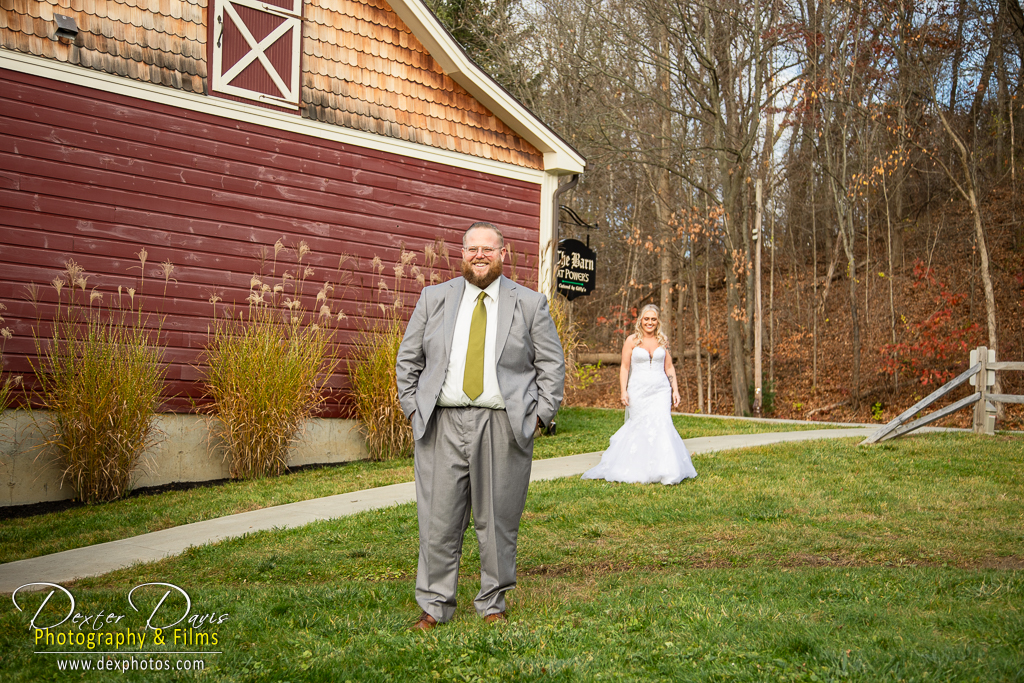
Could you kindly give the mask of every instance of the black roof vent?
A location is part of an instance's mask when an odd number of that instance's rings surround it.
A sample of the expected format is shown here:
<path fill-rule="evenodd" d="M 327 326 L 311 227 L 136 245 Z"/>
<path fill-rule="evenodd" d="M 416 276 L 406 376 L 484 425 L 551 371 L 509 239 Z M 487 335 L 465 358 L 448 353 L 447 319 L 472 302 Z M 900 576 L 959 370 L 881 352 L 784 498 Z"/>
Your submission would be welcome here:
<path fill-rule="evenodd" d="M 75 18 L 59 14 L 53 14 L 57 25 L 57 29 L 53 37 L 58 40 L 65 39 L 74 42 L 79 32 Z"/>

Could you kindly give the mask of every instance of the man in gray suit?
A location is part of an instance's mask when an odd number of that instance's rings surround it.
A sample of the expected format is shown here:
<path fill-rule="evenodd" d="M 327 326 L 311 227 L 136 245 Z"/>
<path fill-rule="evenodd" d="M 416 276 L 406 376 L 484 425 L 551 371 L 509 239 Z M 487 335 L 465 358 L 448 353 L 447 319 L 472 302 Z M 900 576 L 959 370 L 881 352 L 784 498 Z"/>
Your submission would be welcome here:
<path fill-rule="evenodd" d="M 402 409 L 411 422 L 415 444 L 415 477 L 420 541 L 416 597 L 423 611 L 413 630 L 426 630 L 453 618 L 463 538 L 472 510 L 481 558 L 481 589 L 475 600 L 476 611 L 489 623 L 506 620 L 504 594 L 516 584 L 515 568 L 517 536 L 531 472 L 534 432 L 553 421 L 563 396 L 564 355 L 545 297 L 501 275 L 506 251 L 501 231 L 489 223 L 474 223 L 463 236 L 462 277 L 424 289 L 413 312 L 397 357 L 397 386 Z"/>

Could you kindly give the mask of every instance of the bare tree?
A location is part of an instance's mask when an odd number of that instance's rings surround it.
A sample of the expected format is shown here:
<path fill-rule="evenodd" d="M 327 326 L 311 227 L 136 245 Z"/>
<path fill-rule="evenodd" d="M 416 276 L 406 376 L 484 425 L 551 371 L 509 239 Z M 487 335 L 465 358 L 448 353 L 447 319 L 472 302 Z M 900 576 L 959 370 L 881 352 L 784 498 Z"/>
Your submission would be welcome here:
<path fill-rule="evenodd" d="M 709 411 L 715 387 L 731 393 L 734 413 L 747 413 L 753 343 L 752 178 L 766 178 L 778 224 L 771 245 L 788 300 L 774 315 L 770 335 L 789 326 L 813 337 L 810 364 L 815 387 L 824 375 L 817 362 L 827 340 L 818 330 L 829 296 L 840 292 L 849 325 L 850 395 L 855 404 L 871 371 L 871 343 L 895 343 L 905 257 L 904 228 L 953 195 L 971 209 L 992 340 L 997 340 L 994 277 L 984 203 L 1001 172 L 1015 179 L 1020 139 L 1019 103 L 1023 98 L 1024 15 L 1019 0 L 957 0 L 924 13 L 914 0 L 857 0 L 841 3 L 818 0 L 537 0 L 478 0 L 496 16 L 487 53 L 507 87 L 588 157 L 588 170 L 571 199 L 577 210 L 599 222 L 599 291 L 573 305 L 580 320 L 624 319 L 638 303 L 658 302 L 679 349 L 694 320 L 694 345 L 704 346 L 701 335 L 724 335 L 727 363 L 700 365 L 703 407 Z M 693 206 L 718 219 L 700 236 L 673 229 Z M 863 282 L 869 266 L 885 271 L 888 293 Z M 768 165 L 783 158 L 786 174 L 768 182 Z M 785 121 L 776 130 L 767 125 L 775 111 L 785 111 Z M 710 284 L 725 283 L 723 297 L 713 298 Z M 886 316 L 879 316 L 881 294 L 889 295 Z"/>

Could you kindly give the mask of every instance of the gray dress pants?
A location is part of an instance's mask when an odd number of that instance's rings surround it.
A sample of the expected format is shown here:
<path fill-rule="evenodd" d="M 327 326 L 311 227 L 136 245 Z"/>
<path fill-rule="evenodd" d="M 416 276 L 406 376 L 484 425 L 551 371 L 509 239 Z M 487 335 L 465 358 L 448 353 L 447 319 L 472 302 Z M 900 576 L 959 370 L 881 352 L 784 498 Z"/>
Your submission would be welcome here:
<path fill-rule="evenodd" d="M 506 411 L 474 407 L 454 408 L 437 407 L 424 435 L 415 445 L 415 476 L 420 545 L 416 590 L 417 602 L 423 610 L 442 623 L 450 620 L 455 613 L 458 576 L 464 535 L 472 512 L 480 550 L 481 588 L 475 599 L 475 610 L 482 616 L 505 611 L 504 593 L 516 584 L 516 550 L 519 525 L 526 499 L 532 463 L 532 441 L 528 452 L 517 446 Z"/>

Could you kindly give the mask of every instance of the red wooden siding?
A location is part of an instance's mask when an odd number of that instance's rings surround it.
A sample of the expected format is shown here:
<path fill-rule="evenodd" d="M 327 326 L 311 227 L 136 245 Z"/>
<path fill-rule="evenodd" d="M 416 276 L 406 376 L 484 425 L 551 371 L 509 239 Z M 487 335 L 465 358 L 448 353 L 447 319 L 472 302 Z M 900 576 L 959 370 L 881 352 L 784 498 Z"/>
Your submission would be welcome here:
<path fill-rule="evenodd" d="M 402 244 L 421 253 L 415 262 L 423 266 L 422 247 L 439 236 L 447 241 L 454 264 L 462 232 L 474 220 L 489 220 L 504 228 L 508 239 L 525 254 L 518 262 L 519 279 L 531 283 L 536 277 L 540 190 L 538 185 L 273 130 L 0 70 L 0 301 L 8 308 L 2 314 L 15 336 L 6 344 L 4 371 L 27 374 L 35 320 L 51 316 L 58 296 L 49 284 L 72 258 L 90 274 L 89 285 L 110 301 L 119 286 L 140 288 L 139 250 L 148 250 L 142 292 L 145 310 L 162 316 L 168 375 L 168 410 L 185 410 L 185 397 L 198 398 L 199 361 L 214 307 L 208 300 L 216 293 L 220 313 L 231 303 L 243 308 L 260 253 L 282 238 L 292 249 L 304 240 L 313 252 L 303 260 L 315 270 L 304 291 L 309 305 L 327 274 L 335 281 L 340 254 L 355 256 L 340 272 L 351 281 L 344 300 L 332 305 L 349 317 L 340 324 L 338 338 L 344 350 L 365 323 L 363 314 L 373 315 L 377 281 L 369 261 L 377 255 L 386 263 L 389 281 Z M 344 414 L 344 367 L 329 380 L 333 395 L 325 415 Z M 39 310 L 24 298 L 31 282 L 39 286 Z M 167 286 L 159 265 L 167 260 L 175 267 Z"/>

